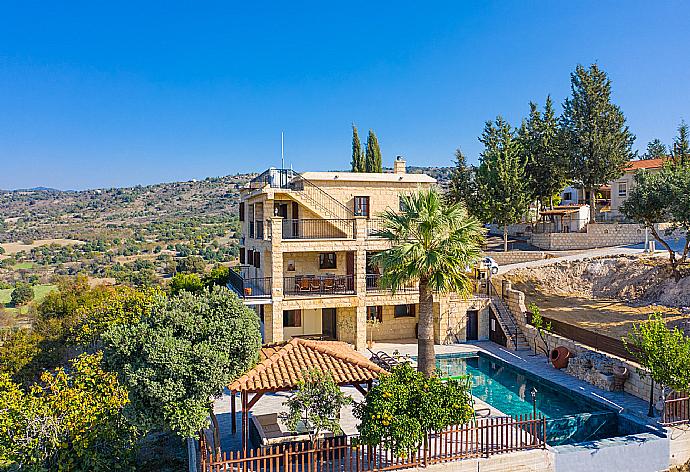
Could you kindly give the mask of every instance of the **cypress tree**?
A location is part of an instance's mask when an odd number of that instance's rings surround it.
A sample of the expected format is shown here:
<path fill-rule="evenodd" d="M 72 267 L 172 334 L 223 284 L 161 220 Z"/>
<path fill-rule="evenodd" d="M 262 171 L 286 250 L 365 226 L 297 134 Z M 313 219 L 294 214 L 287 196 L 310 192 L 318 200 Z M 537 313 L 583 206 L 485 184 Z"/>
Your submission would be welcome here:
<path fill-rule="evenodd" d="M 690 148 L 689 137 L 690 131 L 688 125 L 683 120 L 678 128 L 678 136 L 674 139 L 672 156 L 674 164 L 681 166 L 685 166 L 690 165 Z"/>
<path fill-rule="evenodd" d="M 352 149 L 351 172 L 366 172 L 365 161 L 360 140 L 357 128 L 353 123 L 352 128 L 353 132 L 352 143 Z"/>
<path fill-rule="evenodd" d="M 662 143 L 660 139 L 656 138 L 647 144 L 646 152 L 642 155 L 642 159 L 645 160 L 665 157 L 667 154 L 667 150 L 666 145 Z"/>
<path fill-rule="evenodd" d="M 596 218 L 596 192 L 605 184 L 620 177 L 628 163 L 634 156 L 632 147 L 635 137 L 629 130 L 624 116 L 619 107 L 611 103 L 611 83 L 606 73 L 593 63 L 588 69 L 579 64 L 571 75 L 571 97 L 565 100 L 561 124 L 563 132 L 565 151 L 569 159 L 572 178 L 578 182 L 590 196 L 590 219 L 593 223 Z"/>
<path fill-rule="evenodd" d="M 374 132 L 370 128 L 367 140 L 365 163 L 366 172 L 378 173 L 382 172 L 382 159 L 378 141 Z"/>

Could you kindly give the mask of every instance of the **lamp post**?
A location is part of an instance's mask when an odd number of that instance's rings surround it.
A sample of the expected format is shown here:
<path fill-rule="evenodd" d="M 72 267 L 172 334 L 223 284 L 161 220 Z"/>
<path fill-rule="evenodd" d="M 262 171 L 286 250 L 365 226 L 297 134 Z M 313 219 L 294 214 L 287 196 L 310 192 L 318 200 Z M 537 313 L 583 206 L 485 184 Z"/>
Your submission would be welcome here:
<path fill-rule="evenodd" d="M 533 412 L 533 419 L 536 419 L 536 414 L 537 410 L 536 403 L 536 399 L 538 391 L 534 386 L 531 391 L 532 400 Z"/>

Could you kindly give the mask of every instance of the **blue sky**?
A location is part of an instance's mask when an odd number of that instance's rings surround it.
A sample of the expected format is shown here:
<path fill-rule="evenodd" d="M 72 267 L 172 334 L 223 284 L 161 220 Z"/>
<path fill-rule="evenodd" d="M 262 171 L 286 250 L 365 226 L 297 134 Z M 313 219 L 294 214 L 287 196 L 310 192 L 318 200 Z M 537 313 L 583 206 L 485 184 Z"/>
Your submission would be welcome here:
<path fill-rule="evenodd" d="M 689 53 L 690 2 L 579 1 L 575 2 L 383 2 L 60 2 L 7 1 L 0 4 L 0 188 L 51 187 L 75 189 L 143 184 L 260 170 L 280 163 L 280 131 L 285 131 L 286 162 L 298 170 L 346 169 L 350 162 L 352 121 L 363 135 L 372 127 L 379 137 L 386 166 L 400 153 L 414 165 L 451 165 L 455 147 L 461 147 L 474 163 L 481 148 L 477 138 L 486 120 L 501 114 L 515 125 L 526 115 L 530 99 L 542 103 L 549 92 L 559 106 L 569 91 L 569 75 L 577 63 L 599 62 L 613 80 L 614 101 L 623 109 L 640 150 L 655 136 L 669 144 L 682 117 L 690 122 L 690 57 Z"/>

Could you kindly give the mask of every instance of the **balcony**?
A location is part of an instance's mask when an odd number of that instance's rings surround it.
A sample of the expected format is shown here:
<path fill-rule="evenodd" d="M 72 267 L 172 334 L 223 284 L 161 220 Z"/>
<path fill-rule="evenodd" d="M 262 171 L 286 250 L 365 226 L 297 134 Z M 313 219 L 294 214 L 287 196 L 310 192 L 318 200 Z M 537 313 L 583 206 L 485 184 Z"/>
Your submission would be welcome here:
<path fill-rule="evenodd" d="M 304 276 L 284 277 L 284 281 L 283 290 L 285 295 L 323 296 L 332 295 L 346 295 L 355 293 L 354 282 L 354 277 L 351 275 L 328 275 L 324 276 L 302 275 Z"/>
<path fill-rule="evenodd" d="M 354 239 L 355 230 L 354 227 L 355 223 L 354 219 L 287 219 L 282 221 L 282 238 L 290 240 L 299 239 Z"/>
<path fill-rule="evenodd" d="M 235 270 L 230 270 L 229 284 L 233 290 L 237 293 L 240 298 L 270 298 L 272 289 L 272 277 L 248 278 L 243 276 L 244 271 L 241 267 L 239 272 Z"/>
<path fill-rule="evenodd" d="M 381 276 L 380 274 L 366 274 L 366 289 L 367 293 L 389 293 L 392 291 L 390 289 L 382 287 L 380 282 Z M 418 283 L 409 283 L 402 287 L 399 287 L 396 291 L 396 293 L 402 293 L 419 292 Z"/>

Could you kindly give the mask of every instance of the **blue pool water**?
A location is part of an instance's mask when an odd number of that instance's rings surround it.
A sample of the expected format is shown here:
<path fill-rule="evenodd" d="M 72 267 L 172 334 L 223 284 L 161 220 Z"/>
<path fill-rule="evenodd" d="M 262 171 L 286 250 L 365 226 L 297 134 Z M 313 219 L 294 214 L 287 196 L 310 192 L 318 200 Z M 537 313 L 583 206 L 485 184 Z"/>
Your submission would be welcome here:
<path fill-rule="evenodd" d="M 533 410 L 531 391 L 536 388 L 536 412 L 548 418 L 559 418 L 563 416 L 600 411 L 602 408 L 573 397 L 562 391 L 557 390 L 533 377 L 489 357 L 479 356 L 438 355 L 436 363 L 441 372 L 443 377 L 451 377 L 461 375 L 470 375 L 473 395 L 491 405 L 507 415 L 513 416 L 531 414 Z"/>
<path fill-rule="evenodd" d="M 491 356 L 481 353 L 469 355 L 462 354 L 436 355 L 436 363 L 442 377 L 469 376 L 473 395 L 509 416 L 528 415 L 533 413 L 532 390 L 536 388 L 536 413 L 546 418 L 546 440 L 549 445 L 571 444 L 642 432 L 645 427 L 627 422 L 623 428 L 616 412 L 610 410 L 597 403 L 519 369 Z"/>

